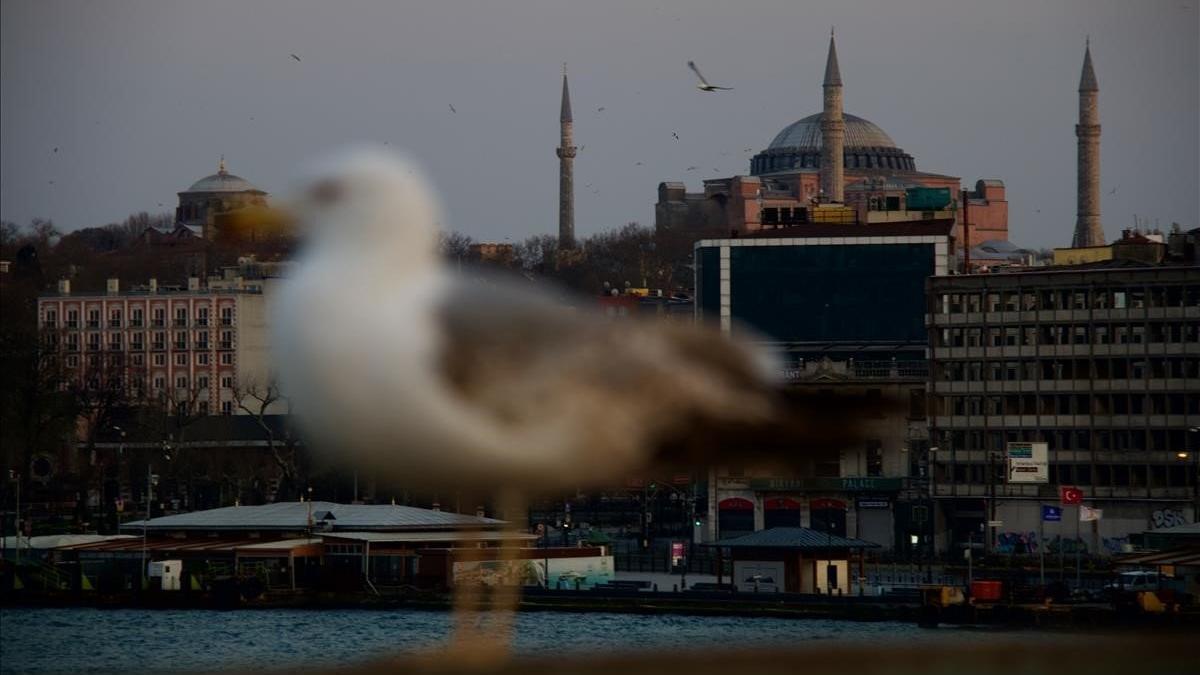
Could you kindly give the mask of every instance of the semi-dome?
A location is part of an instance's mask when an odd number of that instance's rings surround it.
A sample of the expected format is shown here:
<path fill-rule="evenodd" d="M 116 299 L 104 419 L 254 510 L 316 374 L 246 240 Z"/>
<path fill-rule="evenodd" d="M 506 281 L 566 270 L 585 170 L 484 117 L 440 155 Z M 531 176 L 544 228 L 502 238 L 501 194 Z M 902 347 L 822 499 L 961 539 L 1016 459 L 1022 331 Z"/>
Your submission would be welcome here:
<path fill-rule="evenodd" d="M 819 168 L 822 143 L 821 123 L 822 113 L 817 113 L 803 118 L 787 126 L 776 135 L 768 147 L 751 160 L 751 175 L 757 175 L 779 171 Z M 844 114 L 844 165 L 846 169 L 915 171 L 915 163 L 912 157 L 898 147 L 889 135 L 869 120 L 850 114 Z"/>
<path fill-rule="evenodd" d="M 777 134 L 768 147 L 773 148 L 795 147 L 806 148 L 819 148 L 823 145 L 820 125 L 822 114 L 818 113 L 801 119 L 789 125 Z M 850 114 L 844 114 L 844 147 L 877 147 L 896 148 L 895 143 L 881 128 L 866 119 Z"/>

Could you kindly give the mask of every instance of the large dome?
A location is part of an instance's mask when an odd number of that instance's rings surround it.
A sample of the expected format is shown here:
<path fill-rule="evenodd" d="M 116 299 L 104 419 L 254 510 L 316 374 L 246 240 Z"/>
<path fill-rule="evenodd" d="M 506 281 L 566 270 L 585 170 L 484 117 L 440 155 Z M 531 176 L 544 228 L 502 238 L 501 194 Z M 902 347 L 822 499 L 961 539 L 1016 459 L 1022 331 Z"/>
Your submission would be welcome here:
<path fill-rule="evenodd" d="M 266 193 L 242 177 L 226 172 L 223 156 L 219 164 L 219 169 L 217 173 L 207 176 L 197 181 L 181 194 L 196 193 L 218 193 L 249 192 Z"/>
<path fill-rule="evenodd" d="M 768 148 L 751 159 L 751 175 L 819 168 L 822 143 L 821 124 L 822 113 L 817 113 L 801 119 L 787 126 L 776 135 Z M 889 135 L 872 122 L 852 114 L 844 114 L 844 165 L 846 169 L 893 171 L 912 171 L 916 168 L 913 158 L 895 144 Z"/>
<path fill-rule="evenodd" d="M 820 124 L 822 113 L 817 113 L 799 120 L 786 127 L 776 135 L 769 148 L 797 147 L 802 148 L 819 148 L 823 145 Z M 895 142 L 880 128 L 866 119 L 850 114 L 844 114 L 845 138 L 845 148 L 868 147 L 896 148 Z"/>

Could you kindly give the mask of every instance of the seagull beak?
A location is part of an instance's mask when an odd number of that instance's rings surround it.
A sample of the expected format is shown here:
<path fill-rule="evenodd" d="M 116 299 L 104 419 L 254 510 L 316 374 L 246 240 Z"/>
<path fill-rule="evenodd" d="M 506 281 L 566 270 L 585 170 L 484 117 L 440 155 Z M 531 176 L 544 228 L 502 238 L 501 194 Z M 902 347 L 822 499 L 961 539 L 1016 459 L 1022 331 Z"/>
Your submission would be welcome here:
<path fill-rule="evenodd" d="M 270 206 L 253 206 L 230 212 L 219 217 L 218 228 L 221 237 L 234 241 L 260 241 L 270 239 L 283 239 L 295 237 L 298 233 L 295 212 L 284 203 Z"/>

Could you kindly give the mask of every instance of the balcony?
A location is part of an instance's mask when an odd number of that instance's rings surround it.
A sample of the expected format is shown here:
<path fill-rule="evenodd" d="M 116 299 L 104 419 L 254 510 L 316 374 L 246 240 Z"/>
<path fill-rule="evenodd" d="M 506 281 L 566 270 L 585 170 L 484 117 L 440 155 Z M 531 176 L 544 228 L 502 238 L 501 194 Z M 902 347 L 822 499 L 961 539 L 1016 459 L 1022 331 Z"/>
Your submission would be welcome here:
<path fill-rule="evenodd" d="M 79 328 L 79 322 L 76 320 L 67 320 L 65 323 L 66 328 L 71 329 L 75 329 Z"/>
<path fill-rule="evenodd" d="M 207 327 L 209 324 L 207 317 L 200 317 L 195 320 L 194 325 L 198 327 Z"/>
<path fill-rule="evenodd" d="M 96 320 L 87 320 L 87 328 L 98 329 L 100 326 L 100 322 L 97 318 Z"/>
<path fill-rule="evenodd" d="M 232 317 L 222 317 L 220 325 L 225 326 L 233 326 L 233 321 Z"/>
<path fill-rule="evenodd" d="M 156 318 L 151 321 L 151 326 L 154 327 L 160 328 L 165 326 L 165 320 L 161 318 Z"/>
<path fill-rule="evenodd" d="M 57 329 L 57 321 L 52 319 L 44 321 L 43 327 L 47 329 Z"/>
<path fill-rule="evenodd" d="M 233 341 L 221 341 L 219 344 L 219 349 L 224 350 L 233 350 Z"/>
<path fill-rule="evenodd" d="M 135 318 L 130 321 L 130 328 L 142 328 L 144 323 L 142 319 L 138 318 Z"/>
<path fill-rule="evenodd" d="M 165 351 L 166 346 L 164 342 L 154 342 L 152 348 L 155 351 Z"/>
<path fill-rule="evenodd" d="M 122 323 L 120 319 L 110 319 L 109 324 L 109 328 L 122 328 Z"/>
<path fill-rule="evenodd" d="M 176 318 L 174 322 L 174 327 L 187 327 L 188 322 L 186 318 Z"/>

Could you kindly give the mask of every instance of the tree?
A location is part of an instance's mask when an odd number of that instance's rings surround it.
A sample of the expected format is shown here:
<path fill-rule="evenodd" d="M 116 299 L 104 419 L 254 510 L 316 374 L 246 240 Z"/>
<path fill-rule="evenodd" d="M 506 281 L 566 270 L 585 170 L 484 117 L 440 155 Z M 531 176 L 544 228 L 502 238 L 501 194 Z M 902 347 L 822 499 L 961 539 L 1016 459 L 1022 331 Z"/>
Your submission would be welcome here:
<path fill-rule="evenodd" d="M 451 231 L 439 233 L 439 250 L 442 256 L 448 261 L 461 263 L 467 261 L 469 257 L 471 245 L 474 243 L 472 238 L 461 233 Z"/>
<path fill-rule="evenodd" d="M 252 417 L 263 433 L 271 456 L 280 472 L 280 481 L 275 497 L 275 501 L 289 501 L 298 497 L 300 484 L 299 478 L 301 467 L 299 461 L 298 441 L 290 426 L 290 406 L 286 398 L 281 395 L 277 380 L 269 377 L 264 383 L 250 378 L 237 383 L 233 392 L 239 409 Z M 284 423 L 281 428 L 274 424 L 270 412 L 280 407 L 284 409 Z"/>

